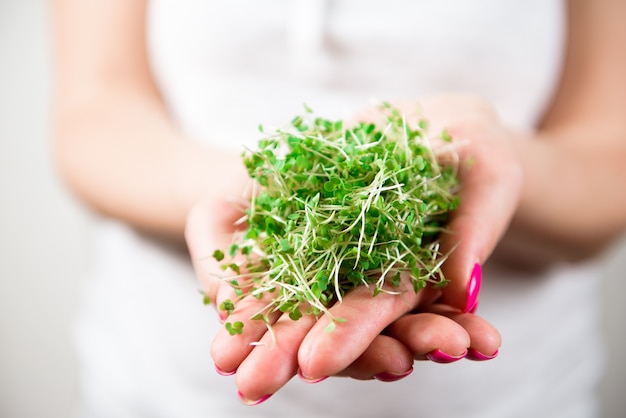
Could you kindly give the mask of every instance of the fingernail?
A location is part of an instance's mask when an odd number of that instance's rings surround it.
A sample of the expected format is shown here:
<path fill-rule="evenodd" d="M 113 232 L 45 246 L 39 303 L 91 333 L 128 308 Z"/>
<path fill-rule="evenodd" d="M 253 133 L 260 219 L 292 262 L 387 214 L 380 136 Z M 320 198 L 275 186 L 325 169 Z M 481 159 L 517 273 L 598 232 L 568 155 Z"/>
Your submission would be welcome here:
<path fill-rule="evenodd" d="M 251 406 L 257 405 L 265 401 L 270 398 L 273 394 L 269 394 L 264 396 L 257 400 L 252 400 L 248 399 L 245 397 L 243 395 L 239 390 L 237 393 L 239 398 L 242 403 L 246 405 Z"/>
<path fill-rule="evenodd" d="M 379 373 L 379 374 L 373 376 L 375 379 L 384 382 L 392 382 L 400 380 L 406 377 L 412 373 L 413 371 L 413 367 L 411 367 L 408 371 L 399 374 L 388 372 Z"/>
<path fill-rule="evenodd" d="M 303 382 L 312 384 L 314 383 L 318 383 L 328 378 L 328 376 L 325 376 L 317 378 L 310 378 L 302 374 L 300 369 L 298 369 L 297 374 L 298 376 Z"/>
<path fill-rule="evenodd" d="M 218 319 L 221 324 L 224 324 L 228 316 L 228 313 L 225 311 L 219 311 L 218 314 Z"/>
<path fill-rule="evenodd" d="M 215 364 L 215 369 L 218 374 L 222 376 L 230 376 L 235 374 L 236 372 L 236 370 L 230 371 L 225 371 L 220 368 L 216 365 Z"/>
<path fill-rule="evenodd" d="M 470 348 L 469 347 L 466 357 L 467 359 L 475 361 L 484 361 L 493 359 L 498 356 L 499 350 L 497 350 L 491 355 L 486 355 L 474 349 Z"/>
<path fill-rule="evenodd" d="M 473 314 L 476 313 L 477 310 L 479 305 L 479 302 L 478 299 L 474 305 L 474 307 L 470 309 L 467 313 Z"/>
<path fill-rule="evenodd" d="M 459 360 L 463 358 L 467 355 L 467 350 L 459 356 L 452 356 L 443 352 L 438 349 L 436 349 L 427 354 L 427 358 L 432 361 L 438 363 L 451 363 Z"/>
<path fill-rule="evenodd" d="M 467 287 L 468 298 L 466 306 L 463 312 L 468 313 L 476 309 L 480 290 L 482 281 L 482 269 L 479 263 L 476 263 L 472 271 Z"/>

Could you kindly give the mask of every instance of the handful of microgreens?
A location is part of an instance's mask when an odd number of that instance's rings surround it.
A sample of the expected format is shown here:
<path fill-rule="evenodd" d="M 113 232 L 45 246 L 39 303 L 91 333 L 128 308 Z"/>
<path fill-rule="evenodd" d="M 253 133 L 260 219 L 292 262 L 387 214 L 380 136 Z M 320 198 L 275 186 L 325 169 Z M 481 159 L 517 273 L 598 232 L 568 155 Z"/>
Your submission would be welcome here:
<path fill-rule="evenodd" d="M 439 251 L 438 237 L 445 227 L 449 212 L 457 207 L 458 199 L 454 194 L 458 184 L 455 164 L 439 165 L 427 133 L 427 122 L 422 120 L 412 127 L 397 109 L 385 103 L 381 109 L 387 119 L 384 127 L 364 122 L 348 128 L 341 122 L 315 117 L 308 107 L 305 115 L 295 117 L 289 126 L 266 135 L 258 144 L 258 150 L 245 152 L 243 158 L 250 177 L 255 180 L 255 190 L 241 220 L 248 227 L 236 235 L 228 249 L 215 251 L 213 256 L 230 274 L 224 278 L 234 287 L 238 300 L 225 300 L 218 308 L 232 313 L 238 301 L 250 295 L 269 302 L 251 318 L 264 321 L 271 331 L 269 315 L 278 310 L 296 321 L 304 315 L 330 315 L 331 322 L 326 331 L 332 331 L 343 318 L 333 317 L 327 308 L 341 301 L 346 293 L 358 286 L 371 287 L 373 298 L 381 292 L 400 293 L 401 274 L 410 276 L 413 290 L 418 292 L 430 283 L 436 288 L 448 284 L 440 269 L 446 255 Z M 243 333 L 243 322 L 225 323 L 227 330 L 233 335 Z M 450 143 L 450 137 L 444 130 L 438 138 Z"/>

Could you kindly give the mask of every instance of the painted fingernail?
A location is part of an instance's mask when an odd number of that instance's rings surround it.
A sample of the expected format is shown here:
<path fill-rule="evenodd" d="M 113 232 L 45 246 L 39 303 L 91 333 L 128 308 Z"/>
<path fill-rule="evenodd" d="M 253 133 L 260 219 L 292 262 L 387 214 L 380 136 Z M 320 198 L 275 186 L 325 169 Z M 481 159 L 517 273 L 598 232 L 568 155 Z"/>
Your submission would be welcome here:
<path fill-rule="evenodd" d="M 218 319 L 221 324 L 224 324 L 228 316 L 228 312 L 224 311 L 219 311 L 218 314 Z"/>
<path fill-rule="evenodd" d="M 238 396 L 241 402 L 246 405 L 251 406 L 257 405 L 265 401 L 270 398 L 273 394 L 269 394 L 264 396 L 257 400 L 251 400 L 247 398 L 239 391 L 237 392 Z"/>
<path fill-rule="evenodd" d="M 318 383 L 328 378 L 328 376 L 325 376 L 317 378 L 310 378 L 302 374 L 300 369 L 298 369 L 297 374 L 298 376 L 303 382 L 312 384 L 314 383 Z"/>
<path fill-rule="evenodd" d="M 471 313 L 472 314 L 476 313 L 477 310 L 479 305 L 479 302 L 478 299 L 474 305 L 474 307 L 470 309 L 467 313 Z"/>
<path fill-rule="evenodd" d="M 468 313 L 476 309 L 480 290 L 482 281 L 482 269 L 479 263 L 476 263 L 472 271 L 467 287 L 468 298 L 466 306 L 463 312 Z"/>
<path fill-rule="evenodd" d="M 216 365 L 215 364 L 215 369 L 218 374 L 222 376 L 230 376 L 235 374 L 236 372 L 236 370 L 230 371 L 225 371 L 220 368 Z"/>
<path fill-rule="evenodd" d="M 493 359 L 498 356 L 499 350 L 497 350 L 491 355 L 486 355 L 474 349 L 470 348 L 469 347 L 466 357 L 467 359 L 475 361 L 485 361 Z"/>
<path fill-rule="evenodd" d="M 451 363 L 460 360 L 467 355 L 467 350 L 459 356 L 452 356 L 443 352 L 438 349 L 436 349 L 427 354 L 427 358 L 432 361 L 438 363 L 444 363 L 442 364 Z"/>
<path fill-rule="evenodd" d="M 376 375 L 372 376 L 377 380 L 383 382 L 392 382 L 400 380 L 410 375 L 413 371 L 413 367 L 412 366 L 409 370 L 403 373 L 395 374 L 397 373 L 386 372 L 380 373 Z"/>

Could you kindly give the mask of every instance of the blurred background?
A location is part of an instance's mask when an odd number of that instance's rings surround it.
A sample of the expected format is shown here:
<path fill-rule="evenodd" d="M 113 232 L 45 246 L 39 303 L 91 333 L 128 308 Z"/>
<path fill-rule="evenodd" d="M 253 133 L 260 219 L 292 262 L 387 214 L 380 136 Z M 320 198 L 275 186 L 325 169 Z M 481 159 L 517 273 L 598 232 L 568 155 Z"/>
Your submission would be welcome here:
<path fill-rule="evenodd" d="M 87 260 L 90 217 L 64 188 L 56 177 L 50 158 L 49 134 L 51 89 L 51 54 L 47 2 L 40 0 L 0 0 L 0 418 L 58 418 L 71 416 L 76 393 L 76 365 L 72 350 L 70 331 L 72 318 L 79 299 L 80 282 Z M 626 305 L 623 300 L 626 289 L 626 242 L 621 242 L 605 256 L 604 320 L 609 358 L 606 377 L 600 388 L 604 417 L 626 417 L 626 359 L 622 358 L 626 350 Z M 600 353 L 587 352 L 585 347 L 571 347 L 583 356 L 594 356 Z"/>

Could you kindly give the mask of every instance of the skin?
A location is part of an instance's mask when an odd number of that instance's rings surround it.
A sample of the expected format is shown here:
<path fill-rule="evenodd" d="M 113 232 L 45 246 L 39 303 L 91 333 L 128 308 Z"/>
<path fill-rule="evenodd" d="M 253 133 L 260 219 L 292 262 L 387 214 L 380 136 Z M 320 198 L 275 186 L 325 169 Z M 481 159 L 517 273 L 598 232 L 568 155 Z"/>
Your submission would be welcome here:
<path fill-rule="evenodd" d="M 432 304 L 434 295 L 406 293 L 407 298 L 369 297 L 359 288 L 346 297 L 343 304 L 332 307 L 333 315 L 349 319 L 333 333 L 322 332 L 329 319 L 290 321 L 275 317 L 276 345 L 271 353 L 265 346 L 250 347 L 248 341 L 269 341 L 263 324 L 249 323 L 246 315 L 255 308 L 252 300 L 238 308 L 231 319 L 246 322 L 244 335 L 234 338 L 220 330 L 211 349 L 215 364 L 224 371 L 237 370 L 237 385 L 245 400 L 256 400 L 276 391 L 298 372 L 311 379 L 337 374 L 366 380 L 381 372 L 402 374 L 435 348 L 451 355 L 460 355 L 469 347 L 488 355 L 500 347 L 500 335 L 489 323 L 475 315 L 460 313 L 467 305 L 467 283 L 475 263 L 484 263 L 489 256 L 539 269 L 557 262 L 586 259 L 602 249 L 626 227 L 626 194 L 617 192 L 626 173 L 626 119 L 622 114 L 626 104 L 626 53 L 617 40 L 626 39 L 626 2 L 614 0 L 569 1 L 569 42 L 561 83 L 540 126 L 533 134 L 514 132 L 500 122 L 490 104 L 476 97 L 446 95 L 418 100 L 431 124 L 446 127 L 453 137 L 466 139 L 459 152 L 463 188 L 462 203 L 450 223 L 453 234 L 443 239 L 446 249 L 462 240 L 443 268 L 452 282 L 441 294 L 440 303 Z M 144 1 L 111 0 L 105 1 L 57 0 L 53 2 L 57 86 L 54 110 L 54 149 L 58 170 L 74 192 L 96 211 L 124 221 L 144 231 L 188 245 L 201 285 L 216 303 L 232 296 L 232 288 L 209 278 L 216 266 L 206 258 L 216 248 L 224 248 L 236 216 L 226 197 L 243 188 L 247 178 L 238 157 L 200 146 L 185 136 L 171 119 L 152 77 L 145 53 Z M 340 345 L 345 348 L 339 357 L 332 348 Z"/>

